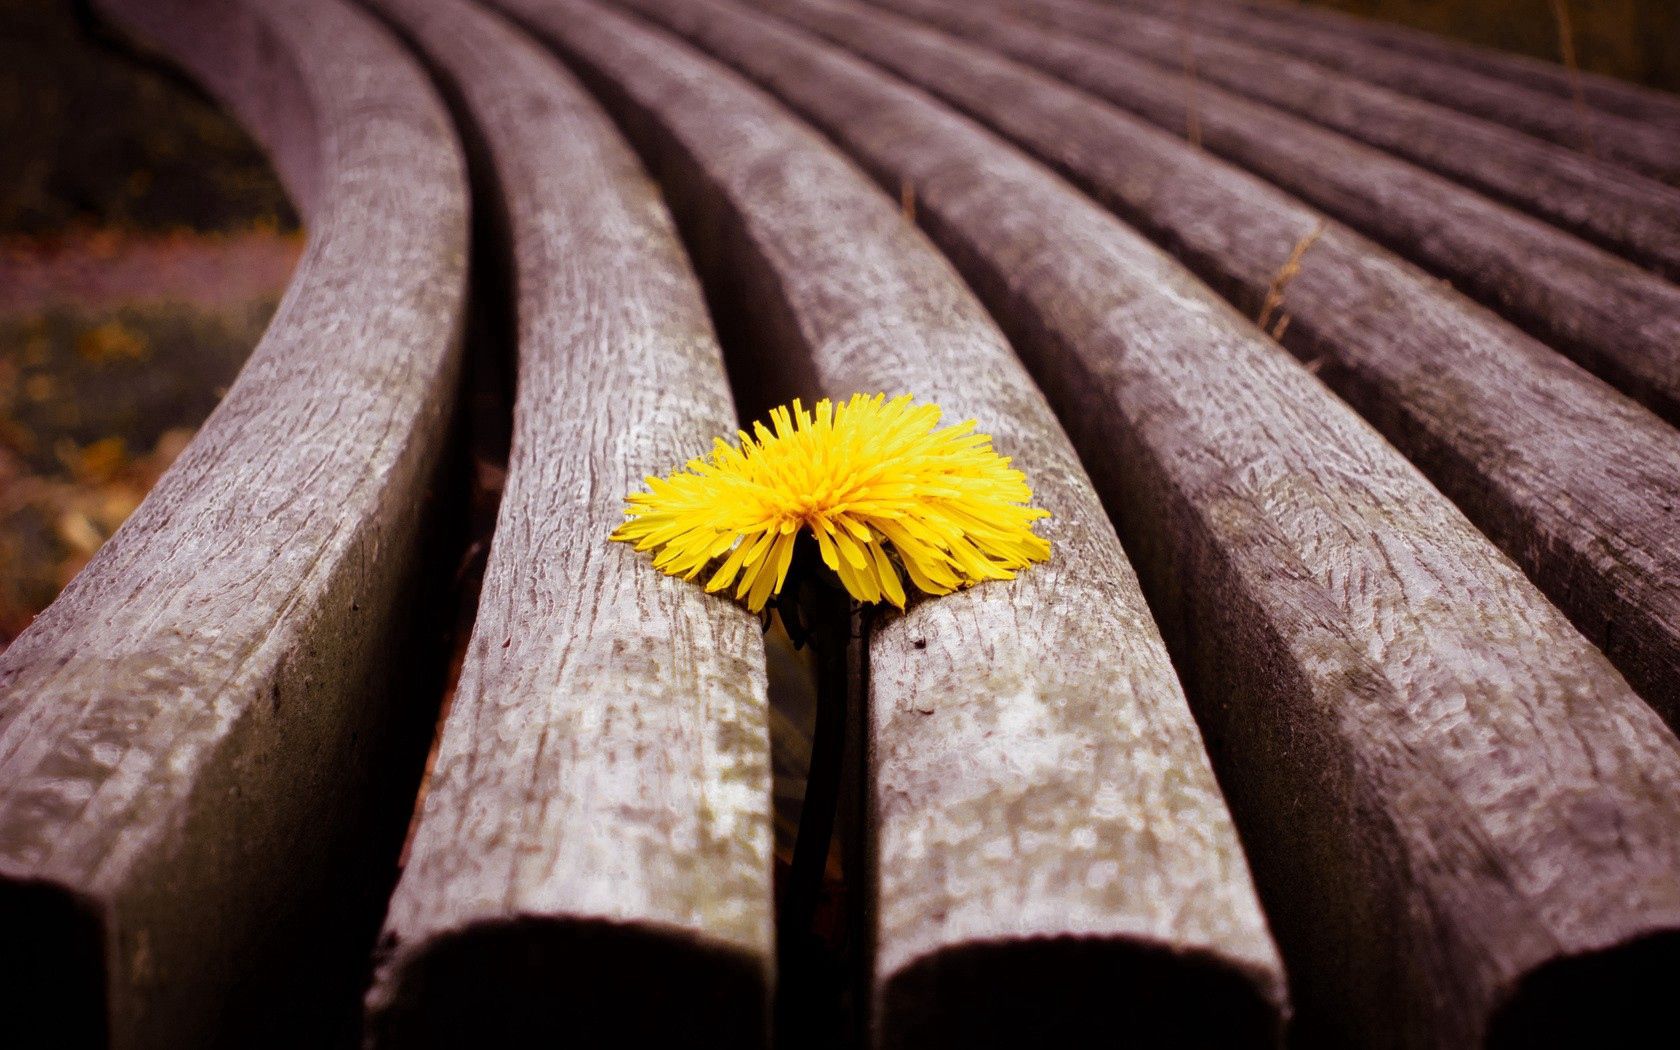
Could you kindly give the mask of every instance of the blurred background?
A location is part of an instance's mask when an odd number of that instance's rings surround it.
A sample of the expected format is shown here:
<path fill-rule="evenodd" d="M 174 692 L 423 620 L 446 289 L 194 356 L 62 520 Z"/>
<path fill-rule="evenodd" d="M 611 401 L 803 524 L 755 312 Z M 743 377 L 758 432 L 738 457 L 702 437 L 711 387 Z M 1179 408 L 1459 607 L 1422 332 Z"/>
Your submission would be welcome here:
<path fill-rule="evenodd" d="M 163 62 L 135 51 L 100 22 L 86 5 L 65 0 L 0 0 L 0 650 L 15 637 L 116 529 L 211 411 L 268 322 L 303 244 L 297 219 L 259 149 L 192 84 Z M 1680 8 L 1678 0 L 1312 0 L 1317 4 L 1548 59 L 1559 59 L 1561 9 L 1583 68 L 1680 91 Z"/>
<path fill-rule="evenodd" d="M 1471 43 L 1560 62 L 1559 11 L 1561 3 L 1581 68 L 1680 93 L 1680 0 L 1304 0 L 1299 6 L 1322 7 L 1409 26 Z M 1190 0 L 1204 4 L 1220 0 Z"/>
<path fill-rule="evenodd" d="M 48 603 L 129 513 L 215 405 L 266 326 L 303 243 L 296 217 L 258 147 L 191 83 L 166 64 L 134 54 L 82 5 L 52 0 L 0 0 L 0 640 L 1 649 Z"/>

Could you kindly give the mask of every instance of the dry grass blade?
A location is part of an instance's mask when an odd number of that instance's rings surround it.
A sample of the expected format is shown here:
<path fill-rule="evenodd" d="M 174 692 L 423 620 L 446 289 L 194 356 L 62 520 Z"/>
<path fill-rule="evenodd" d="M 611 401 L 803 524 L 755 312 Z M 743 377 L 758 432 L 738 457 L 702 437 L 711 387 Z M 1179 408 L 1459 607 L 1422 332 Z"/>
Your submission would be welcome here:
<path fill-rule="evenodd" d="M 1320 221 L 1316 226 L 1296 242 L 1285 262 L 1269 283 L 1256 323 L 1275 340 L 1281 340 L 1291 320 L 1290 316 L 1281 310 L 1288 284 L 1300 273 L 1302 261 L 1306 253 L 1325 231 L 1327 223 Z M 1274 326 L 1271 322 L 1274 316 L 1278 317 Z"/>

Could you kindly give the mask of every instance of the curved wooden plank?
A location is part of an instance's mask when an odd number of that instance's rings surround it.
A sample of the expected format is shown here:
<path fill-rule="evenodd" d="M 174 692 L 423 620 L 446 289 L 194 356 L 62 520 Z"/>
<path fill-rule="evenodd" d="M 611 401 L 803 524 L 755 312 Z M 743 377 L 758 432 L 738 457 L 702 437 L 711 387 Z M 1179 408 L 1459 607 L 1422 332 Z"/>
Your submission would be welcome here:
<path fill-rule="evenodd" d="M 386 920 L 383 958 L 370 999 L 375 1044 L 392 1047 L 495 1045 L 762 1046 L 767 1036 L 772 960 L 770 777 L 763 645 L 757 620 L 736 603 L 651 569 L 645 556 L 607 538 L 622 517 L 625 494 L 738 428 L 720 356 L 700 291 L 655 186 L 589 94 L 547 54 L 498 17 L 459 0 L 378 0 L 379 7 L 433 60 L 474 143 L 479 202 L 499 216 L 511 240 L 518 330 L 518 386 L 511 460 L 475 627 L 410 855 Z"/>
<path fill-rule="evenodd" d="M 1082 1035 L 1120 1010 L 1169 1043 L 1265 1044 L 1280 1028 L 1284 981 L 1235 835 L 1189 709 L 1129 564 L 1073 449 L 1002 336 L 945 260 L 856 167 L 760 91 L 665 34 L 583 0 L 505 0 L 578 66 L 656 165 L 713 287 L 727 285 L 753 339 L 744 370 L 799 377 L 789 395 L 845 397 L 856 391 L 904 393 L 939 402 L 951 420 L 975 418 L 1030 475 L 1054 550 L 1052 564 L 882 617 L 869 642 L 876 966 L 880 1041 L 898 1047 L 1019 1045 Z"/>
<path fill-rule="evenodd" d="M 809 24 L 999 130 L 1166 247 L 1251 317 L 1270 309 L 1281 340 L 1386 434 L 1516 560 L 1674 726 L 1680 719 L 1680 433 L 1543 346 L 1418 270 L 1269 185 L 1093 98 L 1010 60 L 874 10 L 851 4 L 806 17 Z M 1267 305 L 1280 269 L 1298 245 L 1307 245 L 1277 304 Z"/>
<path fill-rule="evenodd" d="M 1194 96 L 1203 147 L 1265 178 L 1439 276 L 1579 362 L 1674 423 L 1680 423 L 1680 287 L 1563 232 L 1395 158 L 1267 107 L 1203 84 Z M 881 0 L 938 17 L 940 23 L 1133 112 L 1175 133 L 1186 127 L 1187 96 L 1179 79 L 1162 77 L 1161 69 L 1114 50 L 1022 23 L 1004 23 L 910 0 Z"/>
<path fill-rule="evenodd" d="M 464 294 L 467 208 L 463 162 L 445 115 L 421 72 L 364 16 L 333 0 L 282 0 L 260 4 L 109 0 L 107 10 L 197 71 L 269 144 L 312 229 L 290 289 L 245 369 L 188 449 L 91 564 L 0 660 L 0 897 L 48 886 L 79 909 L 86 950 L 54 985 L 72 984 L 87 996 L 68 1009 L 106 1022 L 112 1047 L 175 1047 L 252 1038 L 247 1023 L 284 1042 L 290 1023 L 317 1010 L 318 982 L 341 968 L 329 958 L 295 970 L 296 954 L 333 941 L 346 908 L 386 877 L 402 826 L 370 823 L 375 802 L 417 773 L 390 754 L 397 741 L 429 730 L 426 706 L 390 693 L 391 661 L 406 618 L 422 507 L 446 438 L 455 395 Z M 8 1036 L 31 1046 L 31 1018 L 42 1023 L 41 1045 L 62 1046 L 56 998 L 9 1001 Z M 19 972 L 62 932 L 48 922 L 0 940 L 6 972 Z"/>
<path fill-rule="evenodd" d="M 1190 39 L 1196 78 L 1244 97 L 1270 104 L 1438 173 L 1545 220 L 1672 279 L 1680 277 L 1680 190 L 1575 151 L 1295 59 L 1222 37 L 1198 33 Z M 1040 25 L 1103 41 L 1183 76 L 1186 39 L 1180 23 L 1081 0 L 990 0 L 965 7 L 972 15 L 1023 16 Z M 956 10 L 948 4 L 917 4 L 909 13 Z"/>
<path fill-rule="evenodd" d="M 1395 91 L 1464 112 L 1590 154 L 1672 184 L 1680 184 L 1680 131 L 1597 110 L 1582 110 L 1555 97 L 1467 68 L 1444 65 L 1382 47 L 1343 33 L 1304 24 L 1280 24 L 1231 5 L 1209 2 L 1168 8 L 1162 0 L 1110 0 L 1122 8 L 1188 18 L 1196 30 L 1243 41 L 1278 52 L 1293 55 Z"/>
<path fill-rule="evenodd" d="M 919 218 L 999 319 L 1061 415 L 1117 522 L 1200 717 L 1290 972 L 1292 994 L 1305 1025 L 1357 1045 L 1470 1046 L 1535 1021 L 1568 1038 L 1573 1024 L 1610 1042 L 1666 1015 L 1649 962 L 1680 941 L 1680 887 L 1671 876 L 1680 841 L 1680 743 L 1535 588 L 1381 439 L 1301 367 L 1152 246 L 1049 173 L 919 93 L 766 17 L 723 3 L 633 0 L 769 88 L 861 160 L 884 186 L 914 185 Z M 1555 987 L 1545 978 L 1572 960 L 1588 960 L 1603 980 Z M 1621 980 L 1629 990 L 1607 1011 L 1598 996 Z"/>
<path fill-rule="evenodd" d="M 1576 97 L 1577 83 L 1584 103 L 1603 111 L 1680 132 L 1680 97 L 1602 74 L 1580 71 L 1574 76 L 1559 63 L 1449 39 L 1430 32 L 1323 8 L 1313 8 L 1269 1 L 1244 3 L 1243 8 L 1278 22 L 1302 23 L 1360 37 L 1389 49 L 1439 63 L 1483 73 L 1570 102 Z M 1168 15 L 1179 0 L 1164 0 L 1155 6 Z"/>

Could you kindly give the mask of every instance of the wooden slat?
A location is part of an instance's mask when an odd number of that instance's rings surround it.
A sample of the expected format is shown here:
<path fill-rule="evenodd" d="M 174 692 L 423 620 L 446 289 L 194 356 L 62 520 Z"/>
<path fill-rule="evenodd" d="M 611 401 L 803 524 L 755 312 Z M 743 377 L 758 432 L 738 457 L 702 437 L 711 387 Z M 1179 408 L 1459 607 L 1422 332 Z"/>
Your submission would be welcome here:
<path fill-rule="evenodd" d="M 1402 459 L 1306 371 L 1163 254 L 1049 173 L 917 92 L 766 17 L 720 3 L 634 0 L 765 85 L 855 155 L 884 186 L 914 185 L 919 219 L 997 316 L 1067 425 L 1117 523 L 1195 703 L 1290 971 L 1292 994 L 1308 1028 L 1351 1044 L 1470 1046 L 1539 1022 L 1567 1041 L 1575 1026 L 1611 1042 L 1667 1010 L 1646 962 L 1677 950 L 1680 892 L 1671 868 L 1680 845 L 1680 742 L 1532 585 Z M 1578 960 L 1590 960 L 1591 982 L 1549 981 Z"/>
<path fill-rule="evenodd" d="M 1244 8 L 1276 21 L 1311 25 L 1359 37 L 1387 48 L 1434 62 L 1479 72 L 1570 102 L 1576 97 L 1577 84 L 1584 103 L 1595 108 L 1680 133 L 1680 98 L 1668 93 L 1635 85 L 1611 76 L 1582 71 L 1573 74 L 1557 62 L 1465 43 L 1420 30 L 1328 9 L 1266 0 L 1242 4 Z M 1156 6 L 1164 13 L 1182 0 L 1164 0 Z"/>
<path fill-rule="evenodd" d="M 1394 442 L 1516 560 L 1673 725 L 1680 724 L 1680 433 L 1542 345 L 1398 258 L 1273 188 L 1110 106 L 1019 64 L 861 5 L 791 9 L 816 28 L 998 129 L 1171 251 L 1251 317 L 1265 311 L 1282 341 Z M 1277 303 L 1265 305 L 1282 267 L 1298 245 L 1306 246 Z M 908 9 L 930 10 L 912 0 L 893 0 Z"/>
<path fill-rule="evenodd" d="M 0 898 L 14 917 L 0 941 L 0 971 L 31 974 L 76 929 L 80 952 L 43 980 L 0 988 L 9 1045 L 165 1047 L 318 1039 L 293 1027 L 327 1009 L 330 977 L 356 981 L 359 961 L 330 955 L 345 936 L 361 945 L 356 903 L 387 877 L 402 823 L 376 824 L 380 799 L 418 771 L 395 762 L 395 744 L 427 730 L 427 705 L 388 689 L 409 609 L 422 509 L 450 428 L 464 299 L 467 203 L 461 153 L 425 77 L 369 19 L 334 0 L 278 0 L 257 5 L 189 0 L 108 0 L 106 10 L 194 70 L 267 144 L 310 226 L 309 244 L 270 327 L 225 399 L 134 515 L 0 660 Z M 52 908 L 17 907 L 31 896 L 56 898 Z"/>
<path fill-rule="evenodd" d="M 1281 24 L 1224 3 L 1196 3 L 1185 6 L 1173 0 L 1107 0 L 1123 9 L 1149 11 L 1186 20 L 1193 30 L 1236 39 L 1308 60 L 1393 90 L 1468 113 L 1540 138 L 1591 154 L 1671 184 L 1680 184 L 1680 136 L 1675 130 L 1597 110 L 1584 111 L 1555 97 L 1468 68 L 1449 66 L 1394 51 L 1347 34 L 1303 24 Z"/>
<path fill-rule="evenodd" d="M 1207 150 L 1255 172 L 1486 303 L 1673 422 L 1680 422 L 1680 288 L 1581 240 L 1388 155 L 1295 118 L 1204 84 L 1194 95 L 1201 143 Z M 1059 33 L 964 14 L 961 9 L 921 5 L 914 10 L 937 13 L 941 23 L 1178 133 L 1185 129 L 1188 99 L 1182 81 L 1123 53 Z"/>
<path fill-rule="evenodd" d="M 1279 1028 L 1283 979 L 1238 843 L 1184 696 L 1120 545 L 1067 439 L 1000 333 L 951 268 L 888 197 L 826 142 L 737 76 L 638 21 L 579 0 L 508 1 L 586 74 L 661 173 L 697 257 L 757 338 L 742 348 L 747 372 L 789 376 L 785 397 L 907 392 L 940 403 L 952 421 L 973 417 L 1030 476 L 1037 501 L 1055 515 L 1042 529 L 1055 546 L 1052 564 L 882 617 L 869 642 L 873 803 L 879 1037 L 887 1046 L 1014 1045 L 1079 1036 L 1120 1012 L 1169 1043 L 1260 1044 Z"/>
<path fill-rule="evenodd" d="M 623 516 L 624 496 L 738 427 L 704 300 L 655 186 L 589 94 L 550 56 L 502 19 L 461 0 L 377 0 L 434 63 L 472 136 L 480 204 L 497 216 L 512 245 L 483 244 L 483 253 L 512 250 L 519 385 L 511 461 L 473 635 L 407 865 L 385 922 L 384 956 L 370 1000 L 377 1046 L 664 1045 L 751 1046 L 766 1042 L 772 963 L 770 772 L 763 643 L 757 620 L 734 602 L 653 570 L 646 557 L 607 537 Z"/>
<path fill-rule="evenodd" d="M 1199 34 L 1191 38 L 1195 86 L 1180 81 L 1179 92 L 1195 93 L 1202 81 L 1280 108 L 1422 166 L 1561 227 L 1670 278 L 1680 277 L 1680 189 L 1557 145 L 1443 107 L 1413 99 L 1314 64 L 1213 35 Z M 972 15 L 1015 16 L 1110 44 L 1147 60 L 1178 77 L 1184 77 L 1186 40 L 1181 23 L 1081 0 L 992 0 L 964 6 Z M 947 4 L 914 4 L 916 10 L 957 10 Z"/>

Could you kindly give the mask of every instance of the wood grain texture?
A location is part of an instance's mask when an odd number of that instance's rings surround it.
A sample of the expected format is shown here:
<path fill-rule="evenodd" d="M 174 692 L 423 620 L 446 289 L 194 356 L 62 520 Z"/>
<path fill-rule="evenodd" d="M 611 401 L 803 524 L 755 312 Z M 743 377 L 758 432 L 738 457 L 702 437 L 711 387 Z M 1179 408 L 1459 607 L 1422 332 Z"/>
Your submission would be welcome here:
<path fill-rule="evenodd" d="M 946 261 L 863 173 L 759 90 L 665 34 L 586 2 L 506 2 L 545 31 L 598 90 L 656 166 L 713 288 L 728 280 L 755 339 L 742 366 L 800 376 L 803 397 L 909 393 L 939 403 L 952 421 L 973 417 L 1025 471 L 1052 520 L 1041 528 L 1054 545 L 1053 561 L 1015 579 L 916 604 L 903 616 L 884 614 L 869 643 L 879 1039 L 891 1046 L 1008 1045 L 1080 1035 L 1121 1010 L 1168 1042 L 1262 1043 L 1276 1034 L 1283 1005 L 1282 975 L 1231 823 L 1176 676 L 1117 538 L 1068 441 L 1007 343 Z M 680 18 L 683 4 L 638 4 Z"/>
<path fill-rule="evenodd" d="M 1203 147 L 1255 173 L 1453 284 L 1674 422 L 1680 422 L 1680 287 L 1542 222 L 1473 193 L 1441 177 L 1267 107 L 1202 84 L 1194 96 Z M 1024 24 L 971 18 L 954 8 L 940 14 L 941 24 L 979 35 L 986 44 L 1178 133 L 1186 127 L 1187 97 L 1181 80 L 1119 51 Z"/>
<path fill-rule="evenodd" d="M 428 713 L 386 689 L 393 640 L 401 633 L 422 505 L 446 436 L 455 393 L 464 293 L 467 205 L 462 156 L 425 77 L 371 21 L 334 0 L 281 0 L 260 4 L 110 1 L 105 10 L 198 73 L 268 144 L 311 226 L 309 244 L 268 330 L 225 399 L 134 515 L 0 661 L 0 896 L 31 886 L 63 894 L 96 928 L 82 963 L 105 971 L 90 980 L 65 972 L 94 998 L 75 1009 L 108 1020 L 112 1047 L 193 1047 L 224 1036 L 237 998 L 278 1019 L 300 1011 L 285 982 L 313 974 L 271 972 L 280 946 L 305 938 L 330 939 L 331 915 L 393 857 L 371 853 L 392 836 L 369 829 L 365 810 L 395 771 L 383 762 L 389 741 Z M 46 924 L 0 947 L 23 968 L 58 934 Z M 7 1003 L 25 1031 L 50 1002 Z M 61 1046 L 60 1017 L 45 1018 L 44 1045 Z"/>
<path fill-rule="evenodd" d="M 767 1037 L 772 941 L 770 777 L 763 645 L 758 621 L 736 603 L 653 569 L 650 557 L 607 538 L 622 517 L 625 493 L 697 456 L 738 425 L 701 293 L 655 186 L 591 97 L 556 61 L 503 19 L 459 0 L 378 0 L 437 66 L 482 145 L 489 184 L 479 202 L 505 216 L 517 278 L 518 390 L 508 479 L 469 650 L 411 853 L 387 917 L 384 961 L 370 999 L 378 1046 L 406 1047 L 579 1042 L 585 1045 L 760 1045 Z"/>
<path fill-rule="evenodd" d="M 1302 23 L 1280 24 L 1233 5 L 1199 2 L 1184 8 L 1172 0 L 1108 0 L 1123 9 L 1157 12 L 1188 20 L 1194 31 L 1246 41 L 1250 44 L 1305 59 L 1395 91 L 1464 112 L 1592 155 L 1671 184 L 1680 184 L 1680 130 L 1593 109 L 1584 112 L 1548 93 L 1541 93 L 1472 69 L 1442 64 L 1392 50 L 1348 34 Z"/>
<path fill-rule="evenodd" d="M 856 5 L 788 10 L 807 23 L 997 129 L 1168 249 L 1248 316 L 1257 316 L 1293 248 L 1309 244 L 1273 318 L 1289 317 L 1280 339 L 1413 460 L 1488 533 L 1625 673 L 1672 725 L 1680 723 L 1680 433 L 1573 364 L 1405 262 L 1267 184 L 1196 150 L 1177 138 L 1015 62 L 887 14 Z M 937 4 L 892 0 L 908 10 L 938 15 Z"/>
<path fill-rule="evenodd" d="M 886 187 L 911 182 L 923 224 L 998 317 L 1070 430 L 1116 522 L 1187 683 L 1290 969 L 1292 995 L 1307 1029 L 1357 1045 L 1462 1046 L 1498 1041 L 1527 1021 L 1599 1032 L 1665 1010 L 1643 963 L 1675 948 L 1680 896 L 1672 871 L 1680 840 L 1680 744 L 1597 651 L 1421 476 L 1299 365 L 1158 250 L 1043 169 L 919 93 L 760 14 L 708 3 L 690 38 L 750 75 L 835 139 Z M 1586 958 L 1608 981 L 1554 988 L 1544 980 L 1553 968 Z M 1603 1012 L 1600 990 L 1624 979 L 1635 992 Z"/>
<path fill-rule="evenodd" d="M 1385 48 L 1443 64 L 1486 74 L 1569 102 L 1575 98 L 1576 82 L 1562 64 L 1449 39 L 1426 31 L 1329 9 L 1269 1 L 1244 3 L 1243 8 L 1278 22 L 1307 24 L 1362 38 Z M 1680 97 L 1601 74 L 1583 71 L 1578 76 L 1584 103 L 1599 110 L 1680 132 Z M 1170 0 L 1165 0 L 1156 6 L 1166 13 Z"/>
<path fill-rule="evenodd" d="M 1680 189 L 1529 135 L 1372 85 L 1307 61 L 1274 53 L 1231 39 L 1201 33 L 1190 38 L 1195 78 L 1243 97 L 1270 104 L 1433 171 L 1558 226 L 1672 279 L 1680 276 Z M 1180 22 L 1079 0 L 992 0 L 963 7 L 974 16 L 1017 16 L 1121 48 L 1179 76 L 1184 76 L 1186 38 Z"/>

